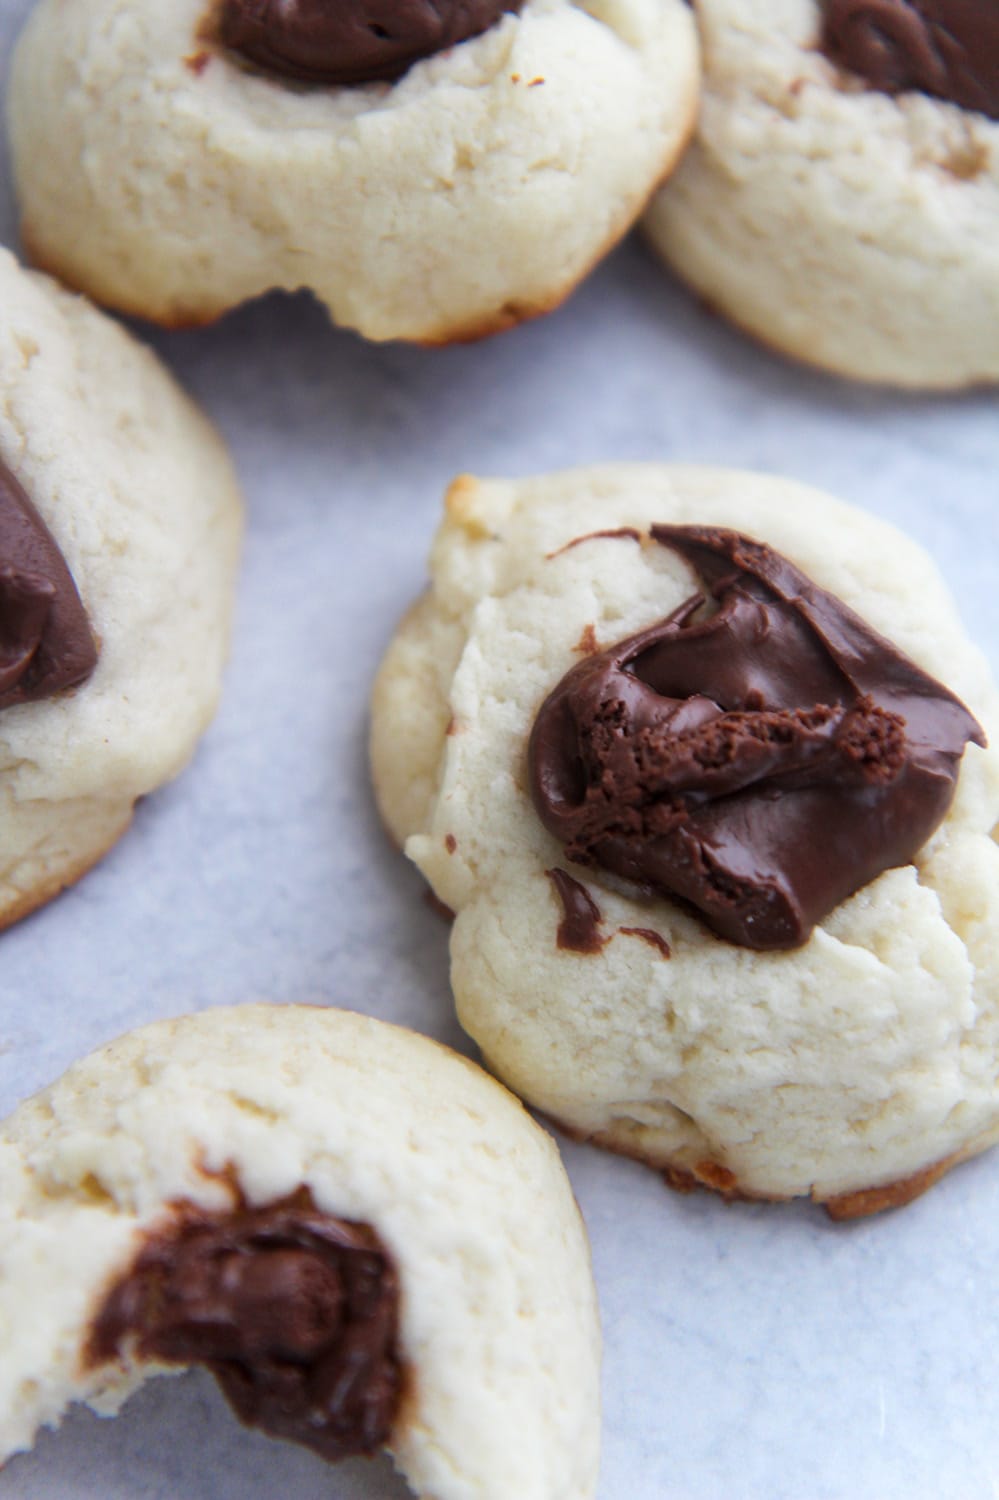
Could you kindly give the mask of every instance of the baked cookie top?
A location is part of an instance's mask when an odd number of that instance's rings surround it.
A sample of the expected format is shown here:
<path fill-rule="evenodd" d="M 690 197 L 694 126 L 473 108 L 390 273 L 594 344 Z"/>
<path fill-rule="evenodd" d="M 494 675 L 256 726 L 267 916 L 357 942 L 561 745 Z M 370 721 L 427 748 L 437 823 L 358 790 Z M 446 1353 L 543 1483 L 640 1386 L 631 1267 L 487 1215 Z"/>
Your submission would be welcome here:
<path fill-rule="evenodd" d="M 436 343 L 495 332 L 555 306 L 637 218 L 654 187 L 674 164 L 693 127 L 700 82 L 694 18 L 684 0 L 526 0 L 520 8 L 495 7 L 495 22 L 458 44 L 411 61 L 401 76 L 351 86 L 290 78 L 228 46 L 219 35 L 227 15 L 257 37 L 257 17 L 282 22 L 274 46 L 298 56 L 314 7 L 212 6 L 205 0 L 83 0 L 71 9 L 41 0 L 22 33 L 13 61 L 8 113 L 24 241 L 36 263 L 110 305 L 173 325 L 209 321 L 236 304 L 273 288 L 311 289 L 338 321 L 374 339 L 404 338 Z M 397 22 L 374 6 L 363 26 L 381 51 Z M 410 6 L 409 19 L 469 15 L 476 5 Z M 360 9 L 335 7 L 338 25 L 362 20 Z"/>
<path fill-rule="evenodd" d="M 110 319 L 42 276 L 24 271 L 5 250 L 0 265 L 0 518 L 9 537 L 7 586 L 20 597 L 16 613 L 5 603 L 0 736 L 0 794 L 5 808 L 0 858 L 0 924 L 23 914 L 93 863 L 128 823 L 134 802 L 182 769 L 215 707 L 226 652 L 243 513 L 231 463 L 219 436 L 155 357 Z"/>
<path fill-rule="evenodd" d="M 374 782 L 389 826 L 456 916 L 452 939 L 452 977 L 460 1017 L 492 1065 L 518 1092 L 575 1130 L 665 1167 L 695 1174 L 706 1163 L 717 1184 L 772 1198 L 810 1193 L 823 1200 L 911 1177 L 999 1126 L 991 1066 L 998 981 L 993 939 L 999 910 L 999 852 L 990 834 L 999 816 L 999 756 L 972 743 L 964 753 L 951 810 L 910 862 L 877 875 L 821 918 L 805 943 L 786 952 L 759 952 L 721 939 L 685 907 L 598 865 L 577 865 L 544 826 L 532 800 L 528 744 L 539 709 L 570 668 L 662 621 L 698 593 L 696 572 L 672 549 L 650 539 L 653 526 L 728 528 L 769 545 L 963 701 L 995 742 L 997 702 L 983 657 L 967 639 L 935 568 L 915 544 L 874 518 L 788 481 L 716 470 L 622 466 L 514 482 L 459 480 L 433 550 L 433 587 L 402 625 L 375 686 L 373 735 Z"/>
<path fill-rule="evenodd" d="M 949 69 L 926 35 L 939 35 L 925 18 L 948 12 L 948 6 L 920 3 L 829 4 L 814 0 L 701 0 L 696 9 L 704 63 L 704 90 L 696 137 L 676 175 L 653 199 L 644 224 L 665 260 L 724 314 L 773 349 L 849 377 L 916 388 L 957 388 L 999 379 L 999 242 L 999 120 L 974 107 L 958 60 Z M 994 6 L 961 5 L 962 27 L 983 28 L 975 71 L 994 45 Z M 906 71 L 888 42 L 902 30 L 920 67 Z"/>

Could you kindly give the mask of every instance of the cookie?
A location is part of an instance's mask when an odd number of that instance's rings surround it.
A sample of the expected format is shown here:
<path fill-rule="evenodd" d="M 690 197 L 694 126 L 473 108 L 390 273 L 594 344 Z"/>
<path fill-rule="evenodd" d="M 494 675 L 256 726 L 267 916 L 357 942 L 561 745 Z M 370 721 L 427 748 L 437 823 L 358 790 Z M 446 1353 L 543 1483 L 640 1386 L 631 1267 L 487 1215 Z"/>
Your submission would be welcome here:
<path fill-rule="evenodd" d="M 993 6 L 948 0 L 762 0 L 748 9 L 740 0 L 699 0 L 697 11 L 704 56 L 704 99 L 696 138 L 676 178 L 654 199 L 644 223 L 650 239 L 665 262 L 721 313 L 774 349 L 843 376 L 913 388 L 957 388 L 999 379 L 999 19 Z"/>
<path fill-rule="evenodd" d="M 214 710 L 226 653 L 242 508 L 228 457 L 217 435 L 155 359 L 106 317 L 0 252 L 0 634 L 0 797 L 4 809 L 0 853 L 0 926 L 6 926 L 38 906 L 86 871 L 128 827 L 135 801 L 181 771 Z"/>
<path fill-rule="evenodd" d="M 441 1500 L 578 1500 L 594 1494 L 599 1440 L 599 1329 L 585 1232 L 556 1148 L 508 1093 L 468 1061 L 409 1031 L 335 1009 L 259 1005 L 217 1010 L 146 1026 L 91 1055 L 13 1113 L 0 1132 L 0 1455 L 22 1451 L 75 1400 L 111 1415 L 147 1377 L 193 1363 L 208 1365 L 239 1417 L 273 1435 L 299 1441 L 330 1460 L 386 1445 L 416 1493 Z"/>
<path fill-rule="evenodd" d="M 405 0 L 354 0 L 343 6 L 196 0 L 82 0 L 67 14 L 60 0 L 41 0 L 23 33 L 12 66 L 9 121 L 24 243 L 35 263 L 108 305 L 172 325 L 210 321 L 228 309 L 271 288 L 312 289 L 336 321 L 369 337 L 439 343 L 489 334 L 555 307 L 637 218 L 650 194 L 671 168 L 692 130 L 699 83 L 696 31 L 685 0 L 456 0 L 418 7 Z"/>
<path fill-rule="evenodd" d="M 905 1201 L 954 1161 L 986 1147 L 999 1135 L 996 1085 L 999 903 L 999 768 L 996 690 L 932 563 L 914 543 L 880 520 L 787 480 L 711 469 L 616 466 L 516 482 L 457 480 L 432 554 L 432 587 L 404 620 L 374 684 L 372 746 L 374 783 L 385 822 L 456 917 L 450 945 L 458 1016 L 492 1068 L 516 1091 L 576 1135 L 650 1163 L 680 1187 L 701 1182 L 727 1193 L 770 1199 L 810 1196 L 846 1216 Z"/>

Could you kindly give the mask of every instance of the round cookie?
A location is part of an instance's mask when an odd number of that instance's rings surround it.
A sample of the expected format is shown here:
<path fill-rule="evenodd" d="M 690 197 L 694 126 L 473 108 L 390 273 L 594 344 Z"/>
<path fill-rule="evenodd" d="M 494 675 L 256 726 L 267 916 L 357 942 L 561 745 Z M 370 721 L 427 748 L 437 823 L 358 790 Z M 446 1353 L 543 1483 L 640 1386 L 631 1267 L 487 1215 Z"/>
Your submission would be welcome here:
<path fill-rule="evenodd" d="M 919 5 L 795 0 L 698 0 L 697 11 L 704 58 L 704 92 L 697 136 L 673 181 L 652 202 L 644 224 L 655 250 L 708 302 L 769 347 L 840 375 L 912 388 L 958 388 L 999 378 L 999 119 L 985 112 L 988 57 L 999 58 L 999 28 L 988 7 L 921 1 Z M 983 31 L 969 54 L 982 70 L 978 89 L 960 75 L 937 78 L 938 91 L 982 105 L 976 110 L 924 92 L 935 72 L 916 65 L 947 33 L 919 20 L 919 13 L 953 13 Z M 870 85 L 843 58 L 890 83 L 891 71 L 878 73 L 862 45 L 836 30 L 825 53 L 819 44 L 841 12 L 860 12 L 839 25 L 910 27 L 908 68 L 898 67 L 892 94 Z M 884 63 L 887 32 L 871 50 Z"/>
<path fill-rule="evenodd" d="M 229 460 L 217 435 L 156 360 L 111 320 L 0 252 L 0 600 L 4 638 L 0 656 L 0 802 L 4 811 L 0 852 L 0 927 L 28 913 L 86 871 L 128 827 L 136 800 L 181 771 L 215 708 L 226 651 L 241 524 L 241 506 Z"/>
<path fill-rule="evenodd" d="M 585 1232 L 555 1146 L 508 1093 L 468 1061 L 416 1034 L 353 1013 L 308 1007 L 243 1006 L 149 1025 L 94 1053 L 12 1114 L 0 1132 L 0 1455 L 22 1451 L 78 1399 L 109 1415 L 148 1377 L 196 1357 L 211 1367 L 237 1412 L 273 1434 L 303 1441 L 329 1458 L 386 1444 L 415 1492 L 439 1500 L 581 1500 L 594 1495 L 599 1441 L 599 1328 Z"/>
<path fill-rule="evenodd" d="M 661 1168 L 676 1186 L 702 1182 L 728 1193 L 772 1199 L 809 1195 L 844 1217 L 907 1200 L 953 1162 L 999 1137 L 995 1060 L 999 1046 L 999 848 L 991 835 L 999 819 L 999 754 L 967 744 L 951 809 L 915 856 L 872 877 L 822 915 L 805 941 L 763 952 L 717 936 L 694 908 L 594 860 L 584 865 L 544 826 L 532 798 L 531 736 L 541 708 L 571 668 L 656 625 L 699 594 L 698 570 L 651 536 L 653 526 L 728 528 L 767 544 L 910 658 L 905 669 L 893 657 L 888 678 L 917 688 L 926 672 L 943 681 L 941 712 L 961 722 L 957 741 L 982 736 L 955 693 L 996 743 L 999 702 L 984 659 L 967 640 L 936 570 L 921 549 L 882 521 L 786 480 L 710 469 L 619 466 L 515 482 L 458 480 L 432 553 L 432 588 L 407 616 L 389 650 L 373 691 L 372 761 L 376 791 L 387 825 L 456 917 L 450 947 L 458 1015 L 493 1069 L 523 1097 L 577 1134 Z M 845 816 L 803 831 L 799 843 L 833 865 L 859 811 L 848 799 Z M 890 729 L 897 716 L 869 704 L 874 721 Z M 875 797 L 868 813 L 872 825 L 891 821 Z M 851 639 L 835 621 L 822 627 L 826 640 Z"/>
<path fill-rule="evenodd" d="M 357 84 L 302 80 L 309 25 L 262 40 L 224 29 L 208 0 L 81 0 L 67 11 L 60 0 L 40 0 L 18 44 L 10 81 L 9 122 L 24 241 L 34 262 L 105 303 L 171 325 L 210 321 L 240 302 L 273 288 L 311 288 L 336 321 L 379 341 L 396 338 L 436 343 L 483 336 L 555 307 L 634 222 L 653 190 L 672 167 L 692 129 L 700 79 L 695 26 L 683 0 L 513 0 L 482 33 L 404 67 L 406 49 L 389 48 L 381 81 Z M 379 0 L 383 20 L 352 28 L 373 35 L 418 8 Z M 280 11 L 229 0 L 226 9 L 277 17 Z M 274 52 L 282 55 L 292 77 L 259 65 Z M 336 58 L 344 40 L 332 21 L 325 41 Z M 222 34 L 251 46 L 251 60 L 222 43 Z M 418 13 L 448 15 L 463 8 L 451 0 Z M 311 14 L 304 2 L 284 12 Z"/>

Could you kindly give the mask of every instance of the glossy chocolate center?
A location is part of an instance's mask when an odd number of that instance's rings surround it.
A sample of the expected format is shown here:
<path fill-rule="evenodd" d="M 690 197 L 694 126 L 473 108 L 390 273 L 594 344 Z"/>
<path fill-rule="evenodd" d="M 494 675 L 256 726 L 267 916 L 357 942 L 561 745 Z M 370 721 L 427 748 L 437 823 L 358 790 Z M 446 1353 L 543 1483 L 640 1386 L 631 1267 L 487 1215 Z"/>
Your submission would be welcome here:
<path fill-rule="evenodd" d="M 119 1358 L 126 1345 L 142 1360 L 205 1366 L 213 1373 L 237 1416 L 246 1424 L 309 1447 L 329 1461 L 375 1451 L 388 1440 L 401 1391 L 401 1367 L 397 1351 L 398 1285 L 393 1264 L 372 1228 L 317 1212 L 307 1192 L 277 1204 L 212 1215 L 183 1204 L 174 1222 L 151 1236 L 124 1277 L 110 1290 L 95 1320 L 85 1357 L 94 1366 Z"/>
<path fill-rule="evenodd" d="M 0 709 L 51 696 L 86 679 L 96 666 L 97 653 L 88 620 L 71 574 L 52 535 L 15 476 L 0 461 Z"/>
<path fill-rule="evenodd" d="M 952 801 L 959 763 L 967 741 L 985 744 L 983 731 L 962 703 L 837 599 L 819 588 L 779 553 L 734 532 L 708 527 L 653 526 L 650 535 L 682 556 L 707 586 L 661 623 L 576 665 L 538 711 L 528 750 L 532 793 L 539 816 L 576 864 L 599 865 L 642 886 L 690 903 L 722 938 L 757 950 L 797 947 L 838 903 L 887 869 L 908 863 L 941 821 Z"/>
<path fill-rule="evenodd" d="M 834 62 L 867 80 L 874 87 L 885 92 L 920 91 L 999 119 L 999 0 L 824 0 L 823 49 Z"/>
<path fill-rule="evenodd" d="M 222 0 L 215 24 L 221 42 L 257 67 L 283 77 L 324 84 L 344 85 L 396 80 L 413 64 L 488 30 L 504 13 L 518 11 L 524 0 Z"/>

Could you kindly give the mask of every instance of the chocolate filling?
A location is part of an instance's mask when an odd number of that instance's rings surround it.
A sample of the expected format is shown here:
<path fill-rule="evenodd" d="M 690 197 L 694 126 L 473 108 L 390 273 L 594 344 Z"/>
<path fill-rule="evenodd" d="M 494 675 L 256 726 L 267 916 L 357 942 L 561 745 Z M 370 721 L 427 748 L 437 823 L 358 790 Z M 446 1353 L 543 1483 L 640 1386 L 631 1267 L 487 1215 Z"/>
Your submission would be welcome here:
<path fill-rule="evenodd" d="M 651 538 L 679 553 L 699 576 L 715 609 L 698 593 L 662 622 L 576 665 L 560 682 L 537 714 L 529 746 L 529 774 L 537 814 L 578 865 L 597 864 L 640 885 L 691 904 L 714 931 L 731 942 L 757 949 L 791 948 L 805 942 L 816 923 L 882 871 L 908 863 L 944 817 L 953 797 L 959 763 L 968 740 L 984 746 L 984 732 L 961 702 L 843 604 L 767 546 L 722 528 L 652 526 Z"/>
<path fill-rule="evenodd" d="M 858 75 L 882 92 L 921 91 L 999 120 L 999 0 L 824 0 L 825 18 L 821 46 L 832 61 Z"/>
<path fill-rule="evenodd" d="M 398 79 L 411 65 L 488 30 L 504 13 L 518 11 L 524 0 L 222 0 L 212 26 L 222 44 L 262 70 L 279 76 L 320 84 L 349 85 Z"/>
<path fill-rule="evenodd" d="M 56 542 L 16 477 L 0 462 L 0 709 L 51 696 L 88 678 L 97 663 L 97 653 L 88 620 L 73 579 Z"/>
<path fill-rule="evenodd" d="M 216 1215 L 187 1204 L 177 1206 L 174 1220 L 151 1234 L 128 1271 L 107 1294 L 94 1322 L 84 1358 L 91 1367 L 120 1358 L 126 1348 L 142 1360 L 208 1367 L 240 1420 L 273 1436 L 304 1444 L 329 1461 L 375 1451 L 388 1440 L 402 1389 L 402 1372 L 397 1346 L 399 1284 L 391 1259 L 373 1230 L 365 1224 L 346 1222 L 318 1211 L 305 1190 L 291 1198 L 260 1208 L 243 1207 Z"/>

